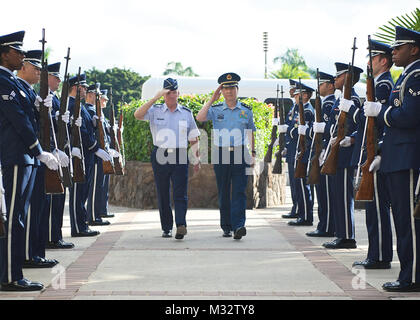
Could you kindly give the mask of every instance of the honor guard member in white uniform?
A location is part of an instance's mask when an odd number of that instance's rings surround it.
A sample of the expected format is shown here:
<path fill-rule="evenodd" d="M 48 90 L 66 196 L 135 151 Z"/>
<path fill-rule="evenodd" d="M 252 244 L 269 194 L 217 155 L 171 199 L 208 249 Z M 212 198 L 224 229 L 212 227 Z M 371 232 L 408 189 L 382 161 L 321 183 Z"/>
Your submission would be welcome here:
<path fill-rule="evenodd" d="M 89 186 L 93 179 L 94 154 L 109 162 L 111 158 L 107 152 L 100 148 L 95 138 L 95 132 L 92 121 L 92 118 L 83 104 L 80 105 L 80 117 L 77 121 L 76 125 L 80 125 L 82 150 L 73 146 L 72 149 L 72 155 L 81 158 L 81 152 L 83 152 L 85 168 L 85 183 L 74 183 L 70 191 L 69 207 L 70 211 L 71 233 L 72 237 L 86 237 L 99 235 L 99 231 L 91 230 L 88 226 L 86 204 L 89 193 Z M 86 98 L 86 89 L 88 86 L 86 82 L 86 75 L 82 74 L 78 82 L 77 76 L 73 77 L 69 79 L 69 111 L 73 116 L 77 86 L 80 88 L 81 99 Z"/>
<path fill-rule="evenodd" d="M 412 30 L 397 26 L 395 40 L 392 46 L 392 60 L 396 66 L 405 68 L 396 82 L 391 94 L 388 105 L 383 105 L 379 102 L 365 102 L 364 111 L 366 116 L 377 117 L 377 122 L 384 125 L 384 136 L 380 154 L 373 162 L 371 168 L 372 172 L 378 167 L 386 175 L 386 184 L 390 198 L 397 239 L 397 250 L 401 269 L 397 281 L 385 283 L 382 288 L 387 291 L 399 291 L 406 292 L 411 291 L 420 292 L 420 220 L 413 217 L 415 188 L 418 181 L 420 164 L 420 33 Z"/>
<path fill-rule="evenodd" d="M 65 208 L 66 188 L 64 188 L 64 194 L 47 195 L 50 199 L 50 203 L 48 225 L 48 231 L 46 249 L 70 249 L 74 247 L 74 244 L 63 240 L 62 232 L 64 208 Z M 59 113 L 60 107 L 60 100 L 55 93 L 58 89 L 61 82 L 60 75 L 61 62 L 59 62 L 48 65 L 48 82 L 50 90 L 50 94 L 53 96 L 52 105 L 52 114 L 57 135 L 58 131 L 58 121 L 62 121 L 68 124 L 69 122 L 70 112 L 66 111 L 60 119 Z"/>
<path fill-rule="evenodd" d="M 335 226 L 335 235 L 337 238 L 329 242 L 324 243 L 323 246 L 330 249 L 336 249 L 343 248 L 352 249 L 357 247 L 355 239 L 354 212 L 354 197 L 353 186 L 354 172 L 355 166 L 351 163 L 354 147 L 354 136 L 357 131 L 357 127 L 352 117 L 346 116 L 346 136 L 340 143 L 338 158 L 337 170 L 336 174 L 331 176 L 331 193 Z M 340 104 L 347 103 L 353 103 L 356 108 L 361 108 L 361 104 L 360 99 L 352 87 L 351 94 L 351 101 L 349 102 L 341 98 L 337 99 L 331 111 L 330 117 L 325 129 L 327 136 L 326 143 L 331 140 L 331 145 L 335 141 L 337 132 L 337 126 L 335 126 L 338 121 L 340 109 Z M 335 88 L 343 93 L 344 84 L 349 66 L 346 64 L 337 62 L 335 64 L 337 72 L 335 80 Z M 357 83 L 363 70 L 355 66 L 352 67 L 353 79 L 353 85 Z M 330 136 L 334 137 L 330 140 Z"/>
<path fill-rule="evenodd" d="M 92 176 L 92 180 L 89 186 L 89 196 L 87 202 L 87 218 L 90 226 L 110 225 L 110 222 L 101 218 L 102 196 L 103 189 L 102 186 L 104 182 L 103 165 L 102 159 L 95 155 L 94 160 Z M 96 98 L 97 88 L 100 89 L 100 83 L 90 85 L 87 89 L 86 100 L 85 106 L 91 117 L 93 126 L 95 129 L 95 138 L 98 139 L 97 134 L 97 122 L 101 121 L 104 127 L 104 117 L 102 113 L 102 119 L 99 119 L 96 113 Z M 104 132 L 104 140 L 108 139 L 107 138 Z"/>
<path fill-rule="evenodd" d="M 45 174 L 46 166 L 41 163 L 36 169 L 36 176 L 35 180 L 26 222 L 25 257 L 24 268 L 50 268 L 57 264 L 57 261 L 52 259 L 45 259 L 45 248 L 48 223 L 48 218 L 49 198 L 45 192 Z M 38 84 L 40 80 L 42 51 L 40 50 L 31 50 L 26 53 L 23 67 L 17 73 L 18 80 L 24 89 L 24 91 L 35 108 L 35 115 L 38 120 L 40 116 L 39 110 L 41 98 L 37 94 L 33 88 L 33 85 Z M 44 105 L 50 108 L 52 107 L 52 97 L 50 94 L 45 100 Z M 67 165 L 69 160 L 66 155 L 60 156 Z M 42 129 L 38 126 L 38 136 Z"/>
<path fill-rule="evenodd" d="M 246 235 L 245 221 L 246 217 L 246 191 L 248 178 L 246 170 L 252 164 L 255 156 L 254 141 L 254 133 L 256 129 L 251 108 L 237 100 L 240 77 L 234 73 L 225 73 L 218 78 L 219 86 L 211 98 L 203 107 L 195 118 L 200 122 L 211 120 L 213 124 L 213 140 L 215 144 L 212 148 L 212 160 L 217 182 L 221 225 L 224 237 L 231 237 L 234 230 L 234 239 L 238 240 Z M 213 105 L 219 98 L 222 93 L 226 102 Z M 247 144 L 251 144 L 252 159 L 249 154 Z"/>
<path fill-rule="evenodd" d="M 318 205 L 318 214 L 319 222 L 315 231 L 306 233 L 307 236 L 314 237 L 334 237 L 334 221 L 332 212 L 332 203 L 330 195 L 331 185 L 331 177 L 324 175 L 320 175 L 320 183 L 315 185 Z M 335 90 L 334 81 L 334 76 L 323 72 L 319 72 L 319 86 L 320 96 L 322 97 L 321 114 L 322 122 L 318 123 L 314 122 L 313 127 L 313 134 L 318 133 L 323 134 L 323 142 L 326 139 L 325 126 L 329 119 L 331 111 L 336 99 L 334 94 Z M 325 152 L 324 149 L 320 156 L 320 165 L 322 165 L 323 152 Z"/>
<path fill-rule="evenodd" d="M 390 214 L 390 202 L 384 174 L 380 170 L 374 172 L 374 197 L 373 201 L 365 202 L 366 210 L 366 222 L 369 244 L 367 258 L 362 261 L 353 262 L 353 266 L 360 266 L 366 269 L 390 269 L 393 254 L 392 241 L 392 232 Z M 393 80 L 389 71 L 393 64 L 392 59 L 392 50 L 390 46 L 373 40 L 371 40 L 370 45 L 372 56 L 372 64 L 375 89 L 375 100 L 384 105 L 389 105 L 389 98 L 394 85 Z M 357 125 L 357 133 L 355 141 L 355 148 L 353 154 L 352 164 L 356 167 L 360 159 L 361 146 L 365 128 L 366 117 L 362 109 L 357 108 L 351 104 L 346 105 L 342 105 L 344 111 L 348 112 L 348 116 L 354 120 Z M 380 140 L 382 140 L 384 126 L 377 122 L 375 136 Z M 366 160 L 366 150 L 365 148 L 362 157 L 361 166 Z M 375 141 L 380 145 L 381 141 Z M 370 67 L 370 60 L 368 64 Z"/>
<path fill-rule="evenodd" d="M 34 163 L 38 160 L 44 163 L 52 170 L 58 170 L 58 161 L 52 154 L 43 151 L 38 139 L 36 129 L 35 109 L 33 103 L 26 94 L 13 72 L 22 68 L 25 54 L 21 47 L 23 43 L 24 31 L 0 36 L 0 159 L 2 170 L 6 202 L 6 237 L 0 240 L 0 282 L 2 291 L 36 291 L 44 289 L 40 282 L 33 282 L 24 278 L 22 268 L 25 259 L 24 252 L 25 230 L 24 226 L 35 179 L 34 168 Z"/>
<path fill-rule="evenodd" d="M 195 149 L 193 153 L 197 158 L 199 131 L 193 117 L 192 111 L 178 103 L 179 94 L 177 80 L 170 78 L 164 80 L 163 89 L 157 93 L 155 97 L 150 100 L 134 112 L 135 118 L 139 120 L 146 120 L 150 122 L 150 128 L 153 138 L 154 147 L 151 155 L 151 159 L 156 185 L 161 225 L 163 232 L 162 237 L 167 238 L 172 237 L 173 219 L 170 197 L 170 184 L 172 181 L 173 191 L 173 199 L 175 207 L 176 239 L 183 239 L 187 232 L 186 216 L 188 200 L 187 190 L 188 186 L 188 153 L 187 155 L 188 142 L 192 143 L 192 148 Z M 199 168 L 199 164 L 198 159 L 194 158 L 194 168 L 196 172 Z M 160 104 L 154 104 L 163 96 L 166 103 Z"/>
<path fill-rule="evenodd" d="M 310 99 L 314 90 L 306 85 L 297 83 L 296 91 L 294 91 L 295 105 L 292 118 L 288 124 L 287 133 L 286 135 L 290 137 L 290 142 L 288 143 L 287 156 L 289 161 L 293 159 L 293 171 L 294 173 L 296 162 L 296 156 L 299 145 L 298 146 L 299 137 L 305 135 L 305 140 L 306 146 L 303 158 L 303 163 L 307 165 L 311 144 L 311 140 L 309 135 L 314 121 L 314 109 L 310 103 Z M 306 178 L 295 178 L 293 173 L 293 175 L 297 205 L 297 221 L 291 221 L 287 224 L 294 226 L 311 226 L 313 223 L 313 200 L 311 190 Z M 299 102 L 301 93 L 303 102 L 305 126 L 300 125 Z"/>
<path fill-rule="evenodd" d="M 290 213 L 281 216 L 284 218 L 291 219 L 298 218 L 296 211 L 297 209 L 297 202 L 296 198 L 297 198 L 295 189 L 294 168 L 294 160 L 295 154 L 291 152 L 288 154 L 288 146 L 291 140 L 290 135 L 285 134 L 286 144 L 286 148 L 283 152 L 283 154 L 286 158 L 286 162 L 288 163 L 288 172 L 289 184 L 291 192 L 291 196 L 293 205 Z M 285 120 L 285 124 L 278 127 L 279 133 L 285 133 L 292 120 L 296 105 L 294 98 L 294 93 L 296 89 L 296 81 L 289 79 L 289 93 L 291 98 L 293 102 L 293 106 L 289 111 Z"/>

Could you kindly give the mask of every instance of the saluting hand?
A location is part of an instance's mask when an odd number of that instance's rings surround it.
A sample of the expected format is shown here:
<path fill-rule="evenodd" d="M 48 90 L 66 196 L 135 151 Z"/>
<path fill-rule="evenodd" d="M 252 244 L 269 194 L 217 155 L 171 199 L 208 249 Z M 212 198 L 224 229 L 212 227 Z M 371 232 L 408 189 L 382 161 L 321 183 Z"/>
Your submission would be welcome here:
<path fill-rule="evenodd" d="M 159 91 L 158 92 L 155 96 L 156 101 L 157 100 L 164 96 L 165 95 L 171 90 L 168 89 L 163 89 Z"/>
<path fill-rule="evenodd" d="M 219 100 L 220 96 L 221 96 L 221 92 L 223 84 L 222 86 L 222 84 L 220 85 L 219 86 L 213 94 L 213 95 L 211 99 L 213 102 Z"/>

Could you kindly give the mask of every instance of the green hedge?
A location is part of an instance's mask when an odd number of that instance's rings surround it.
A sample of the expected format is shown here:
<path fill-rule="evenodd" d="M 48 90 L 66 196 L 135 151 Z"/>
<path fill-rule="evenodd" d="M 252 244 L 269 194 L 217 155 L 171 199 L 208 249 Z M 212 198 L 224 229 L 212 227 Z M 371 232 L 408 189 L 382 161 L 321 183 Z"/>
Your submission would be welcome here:
<path fill-rule="evenodd" d="M 122 108 L 124 115 L 124 143 L 126 160 L 135 160 L 143 162 L 150 162 L 150 156 L 153 146 L 153 142 L 148 121 L 139 121 L 134 118 L 134 113 L 136 109 L 143 105 L 146 101 L 140 100 L 134 100 L 129 104 L 123 105 Z M 257 155 L 258 158 L 263 158 L 265 153 L 270 142 L 272 118 L 273 114 L 273 106 L 249 98 L 240 100 L 252 108 L 254 117 L 254 122 L 257 129 L 256 139 Z M 191 109 L 195 117 L 204 104 L 210 99 L 211 94 L 205 95 L 184 95 L 179 97 L 179 104 Z M 204 129 L 207 133 L 210 140 L 211 137 L 212 121 L 202 123 L 197 121 L 197 125 L 199 129 Z M 157 102 L 158 103 L 163 103 L 163 99 Z M 224 101 L 221 98 L 219 102 Z M 211 147 L 209 141 L 209 148 Z"/>

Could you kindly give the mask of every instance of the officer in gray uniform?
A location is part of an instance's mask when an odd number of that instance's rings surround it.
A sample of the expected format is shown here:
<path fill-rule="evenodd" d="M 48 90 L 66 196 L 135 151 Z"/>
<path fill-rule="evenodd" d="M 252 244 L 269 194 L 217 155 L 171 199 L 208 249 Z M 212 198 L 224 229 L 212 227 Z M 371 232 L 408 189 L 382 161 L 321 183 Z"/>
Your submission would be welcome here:
<path fill-rule="evenodd" d="M 247 148 L 248 143 L 251 145 L 252 155 L 255 156 L 254 142 L 254 133 L 256 129 L 254 124 L 253 115 L 251 108 L 237 100 L 238 92 L 238 83 L 240 79 L 239 75 L 232 73 L 225 73 L 219 77 L 218 82 L 220 84 L 210 100 L 206 103 L 197 115 L 196 119 L 199 121 L 206 121 L 211 120 L 213 124 L 213 135 L 215 146 L 213 146 L 212 159 L 217 182 L 221 227 L 224 232 L 223 237 L 232 237 L 231 231 L 234 231 L 234 239 L 238 240 L 246 235 L 245 223 L 247 175 L 246 169 L 248 165 L 253 165 L 253 158 L 249 158 L 249 152 Z M 226 102 L 213 105 L 219 98 L 222 93 Z"/>
<path fill-rule="evenodd" d="M 167 238 L 172 237 L 173 219 L 170 197 L 170 184 L 172 181 L 175 210 L 175 221 L 177 228 L 175 239 L 183 239 L 187 232 L 186 214 L 188 198 L 187 194 L 188 180 L 188 165 L 189 163 L 187 155 L 188 142 L 190 142 L 193 153 L 192 160 L 195 172 L 199 171 L 198 146 L 198 137 L 200 134 L 190 109 L 178 104 L 179 93 L 177 80 L 170 78 L 164 80 L 163 87 L 155 96 L 141 107 L 135 111 L 134 115 L 137 120 L 146 120 L 150 122 L 150 128 L 153 138 L 154 148 L 151 155 L 151 159 L 157 191 L 158 202 L 161 224 L 163 232 L 162 237 Z M 165 103 L 161 104 L 155 104 L 163 96 Z"/>

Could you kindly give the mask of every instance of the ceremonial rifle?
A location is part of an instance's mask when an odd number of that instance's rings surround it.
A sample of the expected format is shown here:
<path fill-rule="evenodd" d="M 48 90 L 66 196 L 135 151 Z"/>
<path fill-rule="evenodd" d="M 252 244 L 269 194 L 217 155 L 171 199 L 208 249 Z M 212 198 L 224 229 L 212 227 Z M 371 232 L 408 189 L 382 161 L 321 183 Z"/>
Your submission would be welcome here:
<path fill-rule="evenodd" d="M 338 160 L 339 155 L 340 143 L 345 137 L 347 129 L 346 125 L 347 119 L 347 112 L 341 111 L 340 110 L 337 122 L 332 133 L 329 145 L 331 149 L 325 161 L 321 170 L 321 173 L 325 175 L 335 175 L 337 170 Z M 353 84 L 353 73 L 354 59 L 356 47 L 356 38 L 354 38 L 352 61 L 349 65 L 345 80 L 343 98 L 351 101 L 351 96 Z M 334 133 L 337 128 L 337 134 L 335 142 L 331 145 L 331 141 L 333 138 Z M 328 149 L 326 153 L 328 153 Z"/>
<path fill-rule="evenodd" d="M 303 158 L 306 151 L 306 135 L 301 135 L 299 134 L 297 146 L 297 154 L 295 160 L 295 172 L 294 177 L 297 178 L 305 178 L 306 176 L 306 165 L 303 161 Z M 302 94 L 302 86 L 300 78 L 299 81 L 300 90 L 299 95 L 299 105 L 298 103 L 299 111 L 299 115 L 300 125 L 304 125 L 306 124 L 304 114 L 304 110 Z"/>
<path fill-rule="evenodd" d="M 58 133 L 57 134 L 58 149 L 68 154 L 70 159 L 68 167 L 63 167 L 62 170 L 63 173 L 62 178 L 64 187 L 72 187 L 73 177 L 73 167 L 71 149 L 69 133 L 67 124 L 61 120 L 61 116 L 68 110 L 69 88 L 69 82 L 68 65 L 70 58 L 70 48 L 68 48 L 67 56 L 65 57 L 66 63 L 65 71 L 60 100 L 59 119 L 57 122 Z"/>
<path fill-rule="evenodd" d="M 48 77 L 48 71 L 47 62 L 45 58 L 45 29 L 42 29 L 42 40 L 39 41 L 42 43 L 42 59 L 40 83 L 40 96 L 43 101 L 40 104 L 40 137 L 42 149 L 47 152 L 51 152 L 51 132 L 52 134 L 56 150 L 57 146 L 54 128 L 49 108 L 45 106 L 44 101 L 49 94 Z M 58 170 L 51 170 L 45 165 L 45 177 L 44 181 L 45 191 L 46 194 L 60 194 L 64 193 L 64 188 L 61 179 L 62 173 L 62 169 L 59 162 Z"/>
<path fill-rule="evenodd" d="M 271 141 L 268 147 L 264 160 L 265 163 L 270 163 L 272 162 L 272 158 L 273 148 L 275 143 L 277 139 L 277 135 L 278 115 L 278 94 L 279 90 L 277 84 L 277 97 L 273 115 L 273 119 L 271 137 Z"/>
<path fill-rule="evenodd" d="M 7 220 L 6 217 L 6 211 L 7 213 L 6 206 L 5 197 L 3 193 L 1 193 L 0 200 L 1 209 L 0 212 L 0 239 L 5 237 L 6 235 L 6 229 L 5 224 Z M 2 176 L 1 163 L 0 165 L 0 189 L 3 189 L 3 183 Z"/>
<path fill-rule="evenodd" d="M 96 84 L 96 114 L 98 118 L 96 122 L 96 137 L 99 144 L 100 148 L 108 152 L 108 144 L 105 140 L 105 129 L 103 124 L 101 120 L 102 112 L 101 104 L 100 100 L 101 92 L 100 92 L 98 84 Z M 103 173 L 106 174 L 113 174 L 115 173 L 113 161 L 106 161 L 102 160 L 103 169 Z"/>
<path fill-rule="evenodd" d="M 79 85 L 80 79 L 81 68 L 79 67 L 77 79 L 77 87 L 74 107 L 73 114 L 73 120 L 71 128 L 71 143 L 72 147 L 79 148 L 81 155 L 81 159 L 76 156 L 73 157 L 73 183 L 85 183 L 85 168 L 83 147 L 82 142 L 80 128 L 75 124 L 76 120 L 80 117 L 81 109 L 81 105 L 80 89 Z"/>
<path fill-rule="evenodd" d="M 119 119 L 117 133 L 117 138 L 120 148 L 121 152 L 120 153 L 122 157 L 122 167 L 125 168 L 126 161 L 125 160 L 125 151 L 123 137 L 123 112 L 122 108 L 120 114 Z"/>
<path fill-rule="evenodd" d="M 111 130 L 110 128 L 111 144 L 111 148 L 115 150 L 120 153 L 121 156 L 117 157 L 114 157 L 115 174 L 118 175 L 124 175 L 124 170 L 122 161 L 121 157 L 122 157 L 120 148 L 119 143 L 116 137 L 115 126 L 115 113 L 113 101 L 112 86 L 110 89 L 110 122 Z"/>
<path fill-rule="evenodd" d="M 355 190 L 357 190 L 355 198 L 356 201 L 374 201 L 374 173 L 369 171 L 369 169 L 375 157 L 377 151 L 375 117 L 366 117 L 363 137 L 362 141 L 358 166 L 355 182 Z M 375 102 L 375 89 L 372 64 L 372 58 L 370 36 L 368 36 L 370 66 L 368 66 L 366 83 L 367 89 L 366 93 L 367 101 L 371 102 Z M 367 159 L 361 168 L 361 163 L 364 151 L 365 137 L 366 139 L 366 143 Z M 360 176 L 360 168 L 362 171 L 362 178 L 359 186 Z"/>
<path fill-rule="evenodd" d="M 312 154 L 313 147 L 315 144 L 315 152 L 313 158 L 309 157 L 310 161 L 308 168 L 308 183 L 312 185 L 319 184 L 320 180 L 320 175 L 321 171 L 319 158 L 322 151 L 323 133 L 315 133 L 312 141 L 311 152 Z M 322 122 L 322 118 L 320 90 L 320 84 L 319 71 L 317 68 L 317 89 L 315 103 L 315 108 L 316 122 L 318 123 Z"/>
<path fill-rule="evenodd" d="M 282 172 L 282 151 L 284 150 L 285 146 L 285 133 L 279 133 L 278 139 L 279 149 L 276 153 L 275 156 L 276 157 L 272 172 L 274 174 L 281 174 Z M 279 124 L 284 126 L 285 122 L 285 112 L 283 94 L 284 94 L 283 87 L 282 85 L 281 87 L 281 106 L 279 112 Z M 277 86 L 277 101 L 278 99 L 278 84 Z M 278 106 L 278 101 L 276 103 Z"/>

